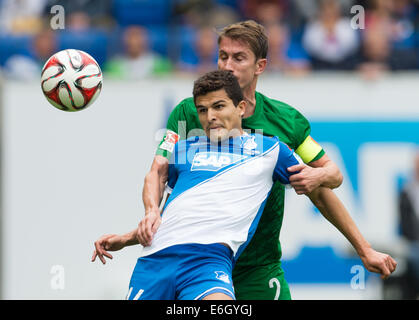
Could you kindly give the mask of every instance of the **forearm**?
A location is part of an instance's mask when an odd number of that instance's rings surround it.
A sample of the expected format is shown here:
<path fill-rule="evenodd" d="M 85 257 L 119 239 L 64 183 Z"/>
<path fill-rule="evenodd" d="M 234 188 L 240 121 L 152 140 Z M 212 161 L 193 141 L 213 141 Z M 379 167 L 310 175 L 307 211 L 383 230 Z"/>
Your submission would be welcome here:
<path fill-rule="evenodd" d="M 161 181 L 157 173 L 155 172 L 149 172 L 146 176 L 144 180 L 144 185 L 143 189 L 142 198 L 145 210 L 145 215 L 149 212 L 154 210 L 158 210 L 164 191 L 164 185 Z"/>
<path fill-rule="evenodd" d="M 137 232 L 138 228 L 135 229 L 121 236 L 121 238 L 124 244 L 124 247 L 129 246 L 140 244 L 137 238 Z"/>
<path fill-rule="evenodd" d="M 339 187 L 343 181 L 343 177 L 337 165 L 332 161 L 327 158 L 327 160 L 321 159 L 310 163 L 310 166 L 317 168 L 321 170 L 320 186 L 332 189 Z"/>
<path fill-rule="evenodd" d="M 364 238 L 347 210 L 343 204 L 331 189 L 323 187 L 321 187 L 313 191 L 309 196 L 310 199 L 326 219 L 338 229 L 352 245 L 360 257 L 365 256 L 365 251 L 371 248 L 370 244 Z"/>
<path fill-rule="evenodd" d="M 143 201 L 146 215 L 152 211 L 158 211 L 164 193 L 165 185 L 167 180 L 168 174 L 168 160 L 161 156 L 156 156 L 154 160 L 151 168 L 149 172 L 146 176 L 144 180 L 144 184 L 142 196 Z"/>

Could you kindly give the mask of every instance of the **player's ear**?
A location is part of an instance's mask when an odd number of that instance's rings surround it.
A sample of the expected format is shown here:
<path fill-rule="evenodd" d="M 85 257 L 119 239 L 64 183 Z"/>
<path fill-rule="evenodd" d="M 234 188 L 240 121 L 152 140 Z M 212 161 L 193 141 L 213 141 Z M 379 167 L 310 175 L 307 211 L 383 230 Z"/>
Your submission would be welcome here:
<path fill-rule="evenodd" d="M 256 70 L 255 74 L 258 75 L 259 75 L 264 72 L 265 69 L 267 64 L 267 59 L 265 58 L 261 59 L 258 59 L 256 63 Z"/>
<path fill-rule="evenodd" d="M 237 109 L 241 117 L 243 118 L 245 111 L 246 104 L 245 100 L 242 100 L 242 102 L 241 100 L 237 106 Z"/>

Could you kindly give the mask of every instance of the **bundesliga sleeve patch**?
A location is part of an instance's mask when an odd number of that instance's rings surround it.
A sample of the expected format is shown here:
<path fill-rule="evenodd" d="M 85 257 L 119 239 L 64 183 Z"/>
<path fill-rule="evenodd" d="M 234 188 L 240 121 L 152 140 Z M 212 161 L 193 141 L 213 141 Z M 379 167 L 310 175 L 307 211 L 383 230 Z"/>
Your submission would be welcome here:
<path fill-rule="evenodd" d="M 308 163 L 312 161 L 322 150 L 322 147 L 310 136 L 308 136 L 300 146 L 296 149 L 296 153 L 300 156 L 304 163 Z"/>
<path fill-rule="evenodd" d="M 168 152 L 172 153 L 174 149 L 175 144 L 179 141 L 179 135 L 173 131 L 169 130 L 167 130 L 165 135 L 162 141 L 159 146 L 159 149 L 168 151 Z"/>

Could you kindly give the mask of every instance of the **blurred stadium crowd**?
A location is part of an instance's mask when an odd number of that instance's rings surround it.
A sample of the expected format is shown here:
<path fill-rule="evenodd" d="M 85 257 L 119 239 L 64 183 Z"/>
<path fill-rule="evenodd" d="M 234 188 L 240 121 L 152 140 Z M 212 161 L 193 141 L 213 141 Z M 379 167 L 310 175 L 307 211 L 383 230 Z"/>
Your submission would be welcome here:
<path fill-rule="evenodd" d="M 419 70 L 419 0 L 239 0 L 0 0 L 0 69 L 6 77 L 24 80 L 38 78 L 43 64 L 54 53 L 62 49 L 73 48 L 83 50 L 91 54 L 98 62 L 107 76 L 119 79 L 139 79 L 150 76 L 160 76 L 175 73 L 200 73 L 216 68 L 217 52 L 217 31 L 227 24 L 246 19 L 253 19 L 264 25 L 269 36 L 268 72 L 302 76 L 314 71 L 356 71 L 370 79 L 388 71 Z M 365 29 L 357 29 L 350 26 L 355 14 L 350 12 L 353 5 L 361 5 L 365 10 Z M 57 11 L 50 12 L 53 5 L 60 5 L 64 8 L 65 16 L 64 28 L 53 30 L 50 23 Z"/>

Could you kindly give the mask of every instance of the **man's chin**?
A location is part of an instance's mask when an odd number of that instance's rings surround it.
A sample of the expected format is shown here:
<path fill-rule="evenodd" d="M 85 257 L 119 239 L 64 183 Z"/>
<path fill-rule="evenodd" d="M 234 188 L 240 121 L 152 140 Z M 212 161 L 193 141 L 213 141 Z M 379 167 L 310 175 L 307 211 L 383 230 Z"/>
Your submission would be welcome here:
<path fill-rule="evenodd" d="M 228 139 L 228 134 L 226 134 L 223 132 L 211 132 L 208 136 L 208 137 L 212 143 L 218 143 L 227 139 Z"/>
<path fill-rule="evenodd" d="M 223 141 L 224 140 L 226 140 L 226 137 L 222 135 L 213 135 L 209 136 L 209 139 L 211 143 L 219 143 Z"/>

